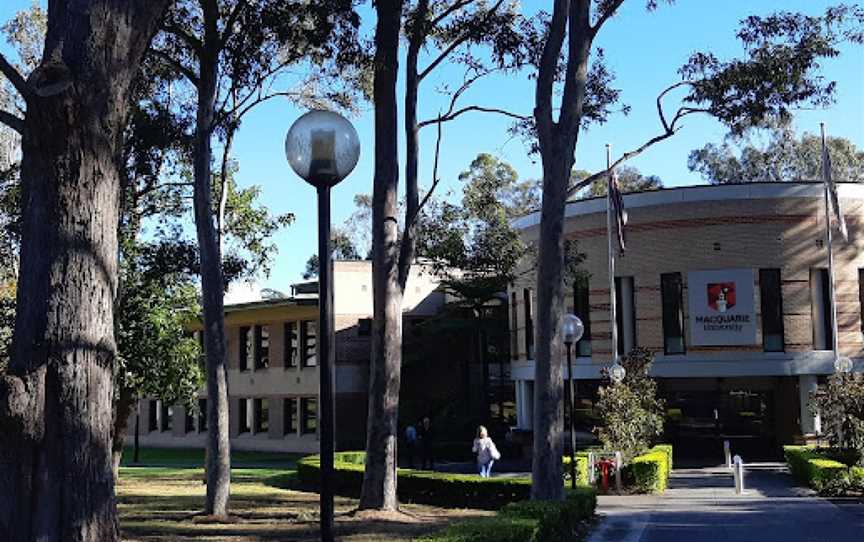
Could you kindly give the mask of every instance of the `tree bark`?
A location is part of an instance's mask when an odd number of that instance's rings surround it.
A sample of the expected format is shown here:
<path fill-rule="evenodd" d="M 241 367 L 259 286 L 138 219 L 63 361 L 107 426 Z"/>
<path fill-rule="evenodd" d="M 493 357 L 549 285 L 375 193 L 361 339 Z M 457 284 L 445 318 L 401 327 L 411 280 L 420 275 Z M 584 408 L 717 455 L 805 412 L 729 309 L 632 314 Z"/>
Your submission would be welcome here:
<path fill-rule="evenodd" d="M 112 469 L 112 429 L 113 373 L 116 354 L 113 314 L 117 283 L 118 221 L 121 195 L 120 160 L 130 84 L 169 0 L 112 0 L 68 2 L 49 1 L 49 18 L 43 60 L 24 90 L 27 108 L 23 129 L 21 166 L 23 215 L 16 323 L 8 374 L 0 380 L 0 541 L 111 541 L 119 539 Z"/>
<path fill-rule="evenodd" d="M 219 15 L 218 5 L 215 0 L 204 0 L 201 5 L 204 16 L 204 41 L 199 60 L 198 99 L 194 145 L 194 213 L 200 254 L 207 386 L 207 412 L 208 422 L 206 468 L 207 490 L 205 504 L 205 514 L 217 516 L 227 516 L 230 490 L 230 452 L 228 386 L 226 366 L 227 347 L 224 323 L 224 285 L 220 246 L 212 205 L 212 152 L 211 141 L 214 127 L 220 41 L 217 24 Z"/>
<path fill-rule="evenodd" d="M 539 67 L 534 112 L 543 167 L 543 186 L 537 272 L 536 296 L 535 409 L 531 497 L 536 500 L 561 500 L 564 496 L 562 455 L 563 451 L 563 384 L 562 361 L 564 352 L 560 332 L 560 322 L 564 312 L 564 245 L 563 226 L 567 190 L 582 114 L 592 36 L 590 25 L 590 0 L 556 0 L 549 32 Z M 569 27 L 568 55 L 565 82 L 558 123 L 553 120 L 552 103 L 555 72 Z"/>
<path fill-rule="evenodd" d="M 115 481 L 118 480 L 119 468 L 125 443 L 125 437 L 128 426 L 129 417 L 134 413 L 137 405 L 137 400 L 131 389 L 122 387 L 115 391 L 114 412 L 112 446 L 112 470 Z"/>
<path fill-rule="evenodd" d="M 402 0 L 381 0 L 376 3 L 378 17 L 375 37 L 376 47 L 374 66 L 375 142 L 375 170 L 372 217 L 373 251 L 373 324 L 367 429 L 366 462 L 359 509 L 395 510 L 398 506 L 397 495 L 396 462 L 402 333 L 402 317 L 401 310 L 403 291 L 399 280 L 398 193 L 397 102 L 396 89 Z"/>

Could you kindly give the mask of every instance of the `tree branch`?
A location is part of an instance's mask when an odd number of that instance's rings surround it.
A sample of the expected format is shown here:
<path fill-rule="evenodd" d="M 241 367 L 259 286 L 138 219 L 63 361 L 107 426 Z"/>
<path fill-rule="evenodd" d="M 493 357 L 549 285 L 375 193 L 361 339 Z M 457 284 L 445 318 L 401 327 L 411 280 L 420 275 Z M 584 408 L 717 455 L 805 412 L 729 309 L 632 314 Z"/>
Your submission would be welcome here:
<path fill-rule="evenodd" d="M 423 208 L 430 198 L 436 188 L 440 184 L 440 179 L 437 174 L 440 154 L 440 147 L 442 139 L 442 133 L 443 121 L 438 120 L 434 120 L 433 123 L 437 123 L 438 127 L 433 165 L 433 181 L 430 188 L 419 203 L 415 211 L 406 223 L 405 232 L 415 225 Z"/>
<path fill-rule="evenodd" d="M 11 64 L 8 61 L 4 55 L 0 52 L 0 71 L 10 82 L 26 101 L 29 101 L 35 94 L 19 71 Z"/>
<path fill-rule="evenodd" d="M 186 44 L 196 55 L 200 55 L 203 49 L 203 43 L 194 36 L 190 34 L 183 29 L 172 24 L 163 24 L 162 27 L 163 31 L 176 37 Z"/>
<path fill-rule="evenodd" d="M 0 110 L 0 123 L 4 124 L 18 133 L 23 135 L 24 127 L 24 119 L 16 116 L 8 112 Z"/>
<path fill-rule="evenodd" d="M 609 8 L 599 15 L 598 19 L 594 25 L 590 27 L 592 38 L 597 34 L 602 27 L 617 11 L 622 4 L 624 0 L 616 0 L 613 4 L 609 6 Z"/>
<path fill-rule="evenodd" d="M 524 120 L 532 118 L 526 115 L 522 115 L 498 108 L 493 108 L 471 105 L 473 106 L 467 106 L 456 111 L 443 116 L 440 116 L 434 119 L 430 119 L 423 121 L 418 124 L 419 128 L 434 124 L 440 124 L 451 121 L 465 113 L 473 111 L 498 114 L 519 120 Z"/>
<path fill-rule="evenodd" d="M 170 67 L 180 74 L 186 77 L 193 85 L 198 86 L 198 77 L 191 69 L 184 66 L 164 51 L 150 48 L 150 53 L 164 61 Z"/>
<path fill-rule="evenodd" d="M 222 44 L 226 43 L 227 39 L 231 35 L 233 26 L 249 2 L 246 0 L 239 0 L 228 17 L 220 40 Z"/>
<path fill-rule="evenodd" d="M 459 9 L 468 5 L 474 2 L 474 0 L 459 0 L 443 11 L 440 14 L 430 21 L 429 26 L 430 28 L 434 28 L 450 15 Z"/>

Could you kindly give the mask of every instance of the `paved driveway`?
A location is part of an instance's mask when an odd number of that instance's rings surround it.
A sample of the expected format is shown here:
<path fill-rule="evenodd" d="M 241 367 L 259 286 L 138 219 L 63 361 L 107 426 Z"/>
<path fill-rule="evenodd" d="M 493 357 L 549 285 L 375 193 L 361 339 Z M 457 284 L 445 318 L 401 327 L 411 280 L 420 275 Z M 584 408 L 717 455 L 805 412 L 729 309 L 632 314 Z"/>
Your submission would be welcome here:
<path fill-rule="evenodd" d="M 668 490 L 662 496 L 600 496 L 597 511 L 603 517 L 588 542 L 776 542 L 864 542 L 864 504 L 856 501 L 829 501 L 815 496 L 808 490 L 793 486 L 791 478 L 782 464 L 756 464 L 747 467 L 744 495 L 735 495 L 731 471 L 724 468 L 674 470 Z"/>

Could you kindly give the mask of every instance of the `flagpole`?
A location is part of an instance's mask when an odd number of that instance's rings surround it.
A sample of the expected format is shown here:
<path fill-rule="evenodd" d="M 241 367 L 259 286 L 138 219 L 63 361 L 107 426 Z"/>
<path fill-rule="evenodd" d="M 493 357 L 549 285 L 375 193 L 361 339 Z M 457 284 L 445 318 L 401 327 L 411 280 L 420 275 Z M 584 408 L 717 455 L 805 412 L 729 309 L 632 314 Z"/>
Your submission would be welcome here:
<path fill-rule="evenodd" d="M 831 309 L 832 335 L 832 348 L 835 364 L 836 364 L 839 358 L 838 345 L 838 329 L 835 287 L 832 234 L 830 212 L 829 190 L 828 179 L 823 179 L 824 188 L 826 235 L 826 241 L 828 256 L 829 294 Z M 824 122 L 820 122 L 823 162 L 826 154 L 826 135 Z M 825 167 L 823 163 L 823 171 Z"/>
<path fill-rule="evenodd" d="M 618 358 L 618 342 L 617 338 L 618 332 L 617 326 L 616 305 L 615 264 L 615 257 L 613 247 L 613 217 L 612 192 L 609 188 L 611 183 L 610 179 L 612 174 L 611 167 L 611 145 L 606 143 L 607 177 L 607 233 L 608 255 L 608 265 L 610 296 L 610 314 L 612 353 L 612 365 L 617 364 Z"/>

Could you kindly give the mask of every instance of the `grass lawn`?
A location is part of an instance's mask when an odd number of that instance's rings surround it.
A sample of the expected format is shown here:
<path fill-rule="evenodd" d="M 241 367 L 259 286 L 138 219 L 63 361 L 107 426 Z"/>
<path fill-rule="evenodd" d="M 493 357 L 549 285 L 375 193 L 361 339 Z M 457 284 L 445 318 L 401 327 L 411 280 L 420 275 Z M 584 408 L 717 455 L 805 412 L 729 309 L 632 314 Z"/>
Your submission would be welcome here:
<path fill-rule="evenodd" d="M 123 540 L 132 542 L 175 541 L 219 541 L 240 542 L 318 540 L 318 494 L 297 490 L 293 464 L 296 457 L 283 454 L 235 454 L 234 463 L 258 465 L 281 461 L 287 466 L 260 468 L 236 468 L 232 469 L 231 512 L 237 521 L 227 524 L 215 524 L 198 521 L 196 517 L 203 509 L 205 491 L 202 468 L 189 466 L 203 462 L 203 452 L 192 450 L 147 450 L 148 463 L 159 466 L 121 467 L 117 489 L 118 503 Z M 335 502 L 337 538 L 343 541 L 406 541 L 420 535 L 436 531 L 453 520 L 491 514 L 483 511 L 444 509 L 430 506 L 404 505 L 402 514 L 385 515 L 360 513 L 355 514 L 356 500 L 338 497 Z M 143 448 L 140 458 L 144 464 L 145 454 Z"/>

